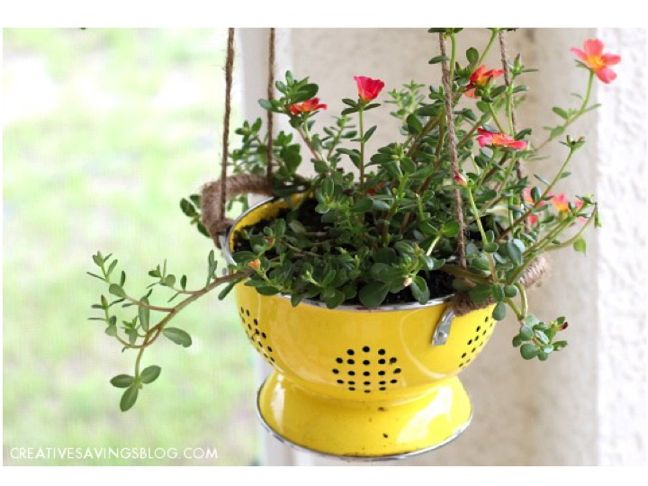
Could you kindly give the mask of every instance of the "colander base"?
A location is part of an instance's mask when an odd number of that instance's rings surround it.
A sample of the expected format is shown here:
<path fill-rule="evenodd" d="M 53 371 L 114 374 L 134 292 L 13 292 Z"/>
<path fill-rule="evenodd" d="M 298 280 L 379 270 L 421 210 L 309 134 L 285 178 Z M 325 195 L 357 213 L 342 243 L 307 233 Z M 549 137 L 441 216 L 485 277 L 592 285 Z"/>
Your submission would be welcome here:
<path fill-rule="evenodd" d="M 400 396 L 390 399 L 365 401 L 357 400 L 342 400 L 313 393 L 294 383 L 275 371 L 268 378 L 259 390 L 257 405 L 260 418 L 265 427 L 278 439 L 295 447 L 317 453 L 352 460 L 383 460 L 403 458 L 433 450 L 446 444 L 459 436 L 469 425 L 472 413 L 470 400 L 458 377 L 447 378 L 420 389 L 420 393 L 405 399 Z"/>

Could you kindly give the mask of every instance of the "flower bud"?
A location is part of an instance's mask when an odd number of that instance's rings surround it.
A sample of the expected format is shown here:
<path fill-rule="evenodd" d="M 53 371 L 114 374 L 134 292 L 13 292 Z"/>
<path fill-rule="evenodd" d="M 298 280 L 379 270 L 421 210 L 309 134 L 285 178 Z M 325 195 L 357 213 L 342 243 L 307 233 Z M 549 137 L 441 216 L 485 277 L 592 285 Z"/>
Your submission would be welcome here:
<path fill-rule="evenodd" d="M 405 278 L 403 284 L 404 287 L 409 287 L 413 282 L 413 281 L 412 277 L 409 276 Z"/>
<path fill-rule="evenodd" d="M 466 187 L 468 184 L 466 179 L 461 172 L 457 171 L 455 171 L 453 175 L 453 179 L 456 184 L 461 186 Z"/>
<path fill-rule="evenodd" d="M 249 267 L 255 270 L 259 270 L 261 266 L 261 262 L 257 257 L 257 259 L 250 261 L 248 264 Z"/>

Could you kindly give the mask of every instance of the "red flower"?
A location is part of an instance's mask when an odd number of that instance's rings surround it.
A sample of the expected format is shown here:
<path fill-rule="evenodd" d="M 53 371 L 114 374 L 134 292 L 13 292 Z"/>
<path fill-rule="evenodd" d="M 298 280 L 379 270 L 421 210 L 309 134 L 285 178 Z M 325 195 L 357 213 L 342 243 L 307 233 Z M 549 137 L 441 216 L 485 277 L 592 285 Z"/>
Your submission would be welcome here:
<path fill-rule="evenodd" d="M 289 110 L 292 115 L 298 115 L 302 113 L 310 113 L 317 110 L 322 109 L 327 109 L 327 105 L 319 102 L 319 98 L 313 98 L 303 102 L 290 105 Z"/>
<path fill-rule="evenodd" d="M 374 79 L 364 76 L 354 76 L 353 78 L 356 82 L 358 91 L 358 95 L 362 102 L 367 102 L 373 100 L 378 97 L 379 93 L 383 89 L 385 85 L 383 81 L 378 79 Z"/>
<path fill-rule="evenodd" d="M 527 141 L 516 140 L 509 135 L 497 132 L 491 132 L 482 128 L 478 128 L 478 136 L 475 138 L 481 147 L 488 146 L 497 146 L 514 149 L 515 150 L 524 150 L 527 146 Z"/>
<path fill-rule="evenodd" d="M 486 86 L 493 78 L 503 75 L 504 71 L 500 69 L 487 70 L 486 66 L 482 65 L 473 71 L 470 77 L 470 83 L 466 88 L 465 95 L 474 99 L 475 95 L 476 88 Z"/>
<path fill-rule="evenodd" d="M 614 54 L 604 54 L 603 51 L 604 46 L 603 42 L 598 39 L 589 39 L 584 42 L 584 46 L 583 50 L 576 48 L 570 48 L 571 52 L 575 54 L 602 82 L 608 84 L 617 77 L 616 73 L 608 67 L 617 64 L 621 61 L 621 56 Z"/>

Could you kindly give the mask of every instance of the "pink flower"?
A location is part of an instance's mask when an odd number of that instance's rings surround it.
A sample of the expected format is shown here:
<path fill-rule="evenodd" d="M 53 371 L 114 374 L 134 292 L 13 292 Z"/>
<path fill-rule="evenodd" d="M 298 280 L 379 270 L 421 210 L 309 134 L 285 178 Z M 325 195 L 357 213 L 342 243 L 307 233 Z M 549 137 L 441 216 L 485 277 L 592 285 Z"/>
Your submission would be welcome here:
<path fill-rule="evenodd" d="M 576 48 L 570 48 L 571 52 L 575 54 L 602 82 L 608 84 L 616 78 L 616 73 L 608 66 L 617 65 L 621 60 L 621 56 L 614 54 L 604 54 L 603 51 L 604 46 L 603 42 L 598 39 L 589 39 L 584 42 L 583 50 Z"/>
<path fill-rule="evenodd" d="M 527 141 L 516 140 L 509 135 L 497 132 L 491 132 L 483 128 L 478 128 L 478 136 L 475 138 L 481 147 L 488 146 L 497 146 L 514 149 L 515 150 L 524 150 L 527 146 Z"/>
<path fill-rule="evenodd" d="M 327 105 L 319 102 L 319 98 L 313 98 L 303 102 L 290 105 L 289 110 L 292 115 L 297 115 L 303 113 L 310 113 L 317 110 L 322 109 L 327 109 Z"/>
<path fill-rule="evenodd" d="M 362 102 L 367 102 L 373 100 L 378 97 L 379 93 L 383 89 L 385 85 L 383 81 L 378 79 L 374 79 L 364 76 L 355 76 L 353 78 L 356 82 L 358 91 L 358 95 Z"/>
<path fill-rule="evenodd" d="M 575 210 L 578 214 L 580 211 L 584 204 L 583 200 L 579 198 L 576 198 L 574 205 Z M 584 216 L 579 216 L 577 220 L 581 223 L 585 223 L 588 219 L 588 217 Z"/>
<path fill-rule="evenodd" d="M 470 83 L 466 88 L 465 95 L 474 99 L 476 89 L 479 87 L 484 87 L 494 78 L 502 75 L 504 71 L 500 69 L 487 70 L 486 66 L 482 65 L 473 71 L 470 77 Z"/>

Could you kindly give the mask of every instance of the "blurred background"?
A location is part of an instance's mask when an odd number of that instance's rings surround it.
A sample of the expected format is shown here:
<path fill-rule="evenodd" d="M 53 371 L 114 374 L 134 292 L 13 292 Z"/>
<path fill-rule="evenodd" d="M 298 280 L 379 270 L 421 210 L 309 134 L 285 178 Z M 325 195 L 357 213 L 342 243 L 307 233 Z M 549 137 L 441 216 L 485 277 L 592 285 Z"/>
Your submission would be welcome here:
<path fill-rule="evenodd" d="M 8 453 L 12 447 L 216 447 L 219 460 L 197 460 L 194 464 L 246 465 L 258 462 L 252 352 L 241 333 L 232 306 L 209 295 L 182 312 L 177 324 L 192 334 L 194 344 L 186 350 L 164 339 L 143 360 L 162 366 L 162 376 L 141 395 L 135 408 L 128 413 L 118 411 L 120 391 L 107 382 L 112 376 L 132 370 L 133 353 L 121 353 L 118 343 L 104 334 L 102 323 L 85 320 L 92 314 L 89 307 L 104 290 L 102 283 L 84 274 L 93 270 L 92 253 L 113 253 L 127 270 L 130 288 L 138 292 L 149 279 L 146 274 L 166 257 L 171 271 L 188 273 L 189 282 L 204 279 L 206 257 L 213 244 L 189 225 L 178 204 L 180 199 L 197 190 L 204 181 L 218 176 L 224 30 L 166 30 L 41 29 L 4 31 L 4 464 L 75 464 L 67 460 L 13 460 Z M 78 461 L 84 464 L 183 464 L 186 460 Z"/>
<path fill-rule="evenodd" d="M 95 251 L 112 252 L 128 270 L 131 288 L 147 283 L 146 272 L 167 257 L 170 270 L 201 279 L 210 242 L 189 225 L 177 206 L 180 199 L 218 175 L 225 31 L 213 30 L 4 30 L 4 461 L 9 464 L 71 464 L 75 461 L 11 459 L 9 451 L 17 447 L 216 447 L 219 460 L 98 461 L 94 464 L 341 464 L 287 448 L 259 430 L 254 413 L 256 387 L 265 372 L 241 334 L 231 301 L 220 302 L 212 295 L 189 307 L 177 321 L 192 334 L 195 344 L 186 350 L 168 342 L 157 344 L 144 359 L 162 366 L 162 377 L 142 393 L 135 408 L 125 415 L 118 411 L 119 391 L 108 384 L 110 376 L 130 371 L 133 358 L 103 334 L 103 325 L 85 320 L 102 284 L 85 275 Z M 521 29 L 507 36 L 510 58 L 520 51 L 526 65 L 542 70 L 524 78 L 531 90 L 518 113 L 518 125 L 533 127 L 535 136 L 555 120 L 550 108 L 575 104 L 569 93 L 582 91 L 587 74 L 575 68 L 569 47 L 580 47 L 586 38 L 601 37 L 609 51 L 623 56 L 612 85 L 596 84 L 593 97 L 604 106 L 570 128 L 571 135 L 585 135 L 588 143 L 573 163 L 573 175 L 558 188 L 568 194 L 597 193 L 605 229 L 588 234 L 588 258 L 568 250 L 552 255 L 554 272 L 545 285 L 531 294 L 531 310 L 542 317 L 569 316 L 568 348 L 544 363 L 522 361 L 510 343 L 515 323 L 502 321 L 490 344 L 462 377 L 475 405 L 473 424 L 457 441 L 435 452 L 396 465 L 621 465 L 646 463 L 646 264 L 639 256 L 646 248 L 646 225 L 636 217 L 646 212 L 646 38 L 643 29 Z M 354 96 L 353 74 L 382 78 L 390 90 L 412 80 L 438 85 L 440 73 L 426 61 L 438 53 L 438 45 L 425 29 L 277 29 L 277 78 L 288 68 L 321 84 L 319 95 L 330 110 L 319 115 L 324 121 L 342 108 L 341 97 Z M 256 99 L 265 96 L 267 29 L 238 29 L 233 123 L 261 115 Z M 371 123 L 381 126 L 372 140 L 373 148 L 392 140 L 397 124 L 384 109 L 371 111 Z M 524 167 L 528 172 L 547 174 L 561 161 L 562 149 L 557 143 L 546 160 Z M 460 54 L 470 45 L 483 46 L 489 35 L 485 29 L 466 29 L 460 36 Z M 485 60 L 489 68 L 500 67 L 497 51 Z"/>

